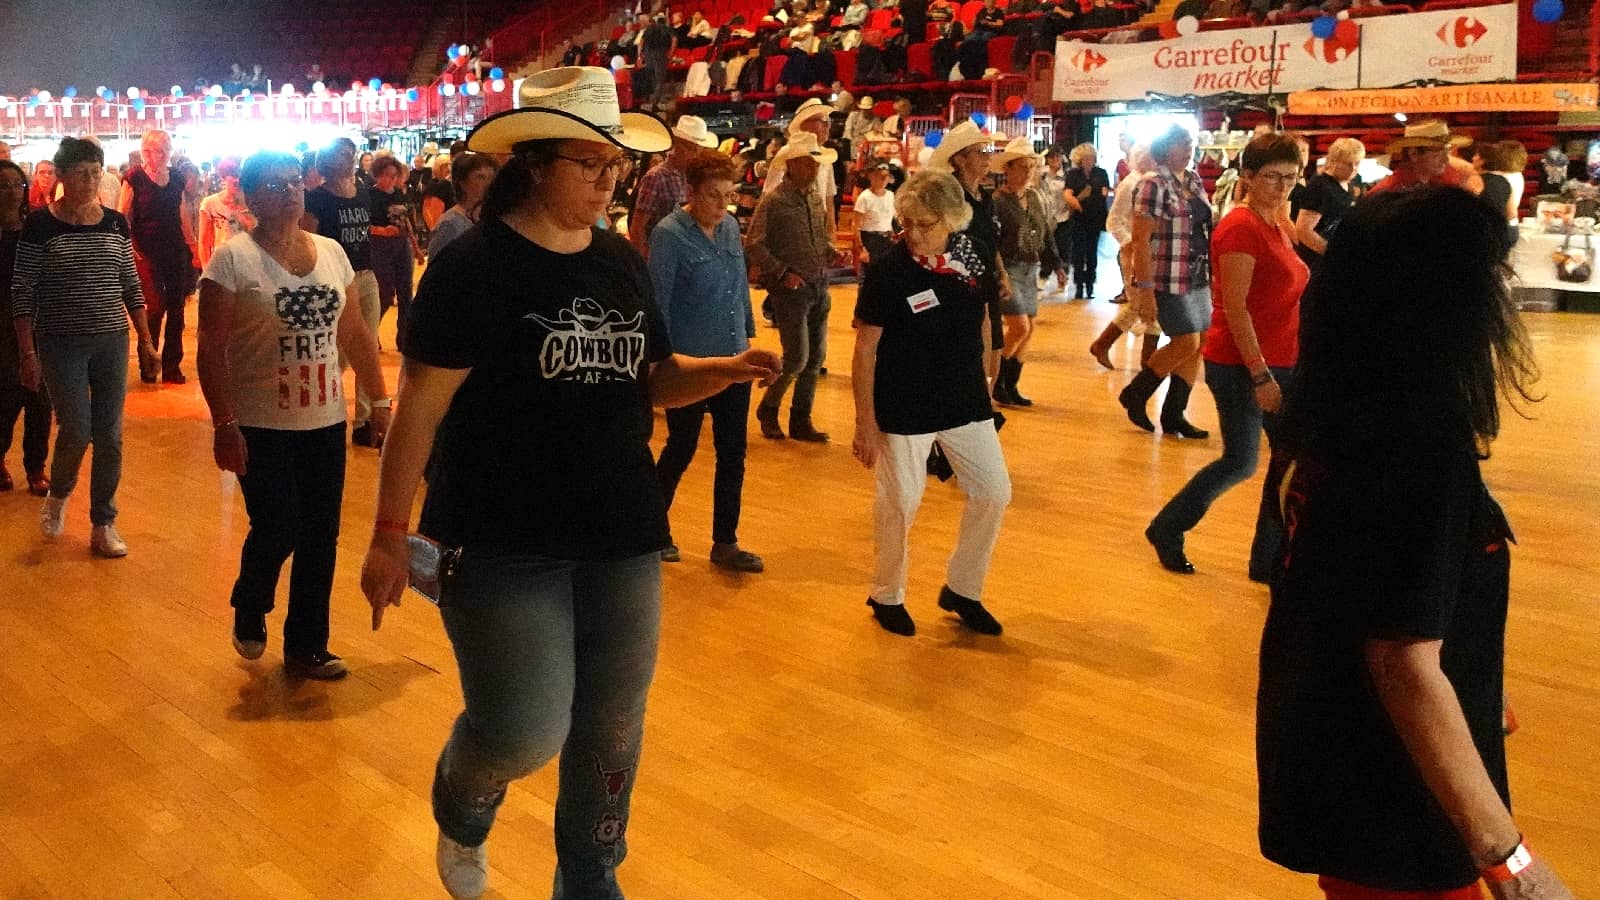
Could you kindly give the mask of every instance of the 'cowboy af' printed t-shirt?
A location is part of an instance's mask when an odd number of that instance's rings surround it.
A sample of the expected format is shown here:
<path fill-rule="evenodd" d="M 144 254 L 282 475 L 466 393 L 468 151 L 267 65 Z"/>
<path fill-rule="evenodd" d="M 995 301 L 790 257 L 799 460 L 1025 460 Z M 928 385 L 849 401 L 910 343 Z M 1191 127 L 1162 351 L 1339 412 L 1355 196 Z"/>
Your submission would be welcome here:
<path fill-rule="evenodd" d="M 407 357 L 434 367 L 471 370 L 451 402 L 437 436 L 438 463 L 423 510 L 419 531 L 440 542 L 483 552 L 529 554 L 568 560 L 624 558 L 657 551 L 668 543 L 666 512 L 648 443 L 653 422 L 648 386 L 649 366 L 671 355 L 667 332 L 653 301 L 649 274 L 640 255 L 621 237 L 595 228 L 589 248 L 570 254 L 553 253 L 529 241 L 498 220 L 487 220 L 448 245 L 427 268 L 407 317 Z"/>
<path fill-rule="evenodd" d="M 342 423 L 346 417 L 337 346 L 337 325 L 354 272 L 338 242 L 316 235 L 308 235 L 316 246 L 316 264 L 306 276 L 297 276 L 281 266 L 247 233 L 230 239 L 215 251 L 202 276 L 236 296 L 230 317 L 227 348 L 233 408 L 241 426 L 293 431 L 318 429 Z"/>

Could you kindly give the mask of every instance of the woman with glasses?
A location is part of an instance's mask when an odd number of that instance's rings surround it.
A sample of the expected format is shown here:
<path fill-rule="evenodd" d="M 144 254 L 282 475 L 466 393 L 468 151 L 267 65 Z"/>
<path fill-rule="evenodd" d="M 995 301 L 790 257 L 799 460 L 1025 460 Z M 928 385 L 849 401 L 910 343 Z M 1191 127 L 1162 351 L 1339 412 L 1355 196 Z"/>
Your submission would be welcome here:
<path fill-rule="evenodd" d="M 1299 301 L 1310 273 L 1296 252 L 1292 228 L 1284 214 L 1285 204 L 1299 177 L 1300 149 L 1292 138 L 1277 132 L 1252 139 L 1241 155 L 1241 179 L 1247 188 L 1246 202 L 1230 211 L 1218 225 L 1210 245 L 1215 299 L 1211 325 L 1203 344 L 1206 380 L 1216 403 L 1223 444 L 1222 457 L 1197 472 L 1154 518 L 1145 532 L 1163 567 L 1179 574 L 1195 573 L 1183 550 L 1184 534 L 1196 526 L 1219 495 L 1252 475 L 1257 467 L 1261 431 L 1264 426 L 1270 443 L 1276 441 L 1278 418 L 1298 354 Z M 1282 540 L 1282 528 L 1269 491 L 1263 496 L 1250 556 L 1249 575 L 1255 581 L 1267 581 Z"/>
<path fill-rule="evenodd" d="M 437 763 L 433 791 L 439 876 L 453 897 L 478 897 L 486 887 L 488 866 L 484 846 L 509 784 L 560 756 L 560 786 L 556 803 L 557 897 L 621 897 L 614 870 L 621 863 L 659 634 L 662 551 L 670 541 L 665 505 L 649 443 L 654 407 L 692 405 L 737 383 L 775 378 L 776 354 L 751 348 L 736 356 L 698 358 L 672 353 L 644 261 L 624 237 L 595 227 L 631 166 L 629 154 L 666 151 L 672 140 L 667 127 L 650 115 L 620 112 L 609 70 L 568 66 L 536 74 L 521 82 L 519 108 L 487 118 L 468 137 L 469 151 L 509 155 L 486 194 L 480 225 L 447 246 L 425 272 L 407 324 L 404 394 L 382 458 L 377 517 L 362 582 L 377 624 L 408 584 L 408 533 L 414 495 L 434 444 L 438 452 L 417 531 L 444 549 L 437 598 L 457 660 L 466 707 Z"/>
<path fill-rule="evenodd" d="M 231 597 L 234 612 L 233 645 L 242 658 L 253 660 L 264 654 L 267 639 L 266 616 L 273 608 L 278 578 L 286 558 L 293 556 L 283 650 L 285 667 L 291 675 L 328 681 L 345 676 L 344 661 L 328 651 L 329 614 L 345 469 L 345 404 L 339 360 L 348 358 L 373 401 L 372 421 L 380 436 L 388 420 L 388 404 L 376 343 L 356 304 L 349 302 L 354 272 L 338 242 L 300 229 L 306 191 L 295 156 L 265 151 L 248 158 L 239 171 L 239 188 L 257 222 L 249 232 L 233 237 L 214 251 L 201 280 L 198 373 L 214 426 L 213 453 L 218 468 L 237 474 L 250 520 Z"/>
<path fill-rule="evenodd" d="M 704 152 L 691 159 L 685 170 L 687 204 L 665 217 L 650 233 L 649 267 L 657 305 L 675 351 L 695 357 L 731 356 L 745 351 L 756 334 L 744 253 L 737 223 L 727 209 L 734 199 L 735 163 L 725 155 Z M 748 382 L 739 382 L 704 400 L 665 411 L 668 435 L 656 469 L 669 511 L 678 483 L 695 455 L 704 416 L 711 415 L 715 461 L 711 564 L 732 571 L 755 573 L 764 571 L 761 557 L 740 547 L 737 536 L 744 476 L 751 391 Z M 663 561 L 679 561 L 679 551 L 674 540 L 663 553 Z"/>
<path fill-rule="evenodd" d="M 77 483 L 82 460 L 91 442 L 94 446 L 90 488 L 91 552 L 104 558 L 126 557 L 129 548 L 117 531 L 115 498 L 122 470 L 122 420 L 127 381 L 129 322 L 137 334 L 141 357 L 154 354 L 126 218 L 100 205 L 99 190 L 104 158 L 100 147 L 88 141 L 65 137 L 52 160 L 63 184 L 63 197 L 27 216 L 19 240 L 12 284 L 12 314 L 20 356 L 20 381 L 30 391 L 46 385 L 59 425 L 51 467 L 49 493 L 41 508 L 40 527 L 45 540 L 56 540 L 64 531 L 66 502 Z"/>
<path fill-rule="evenodd" d="M 854 314 L 858 322 L 852 370 L 856 416 L 853 453 L 863 465 L 876 471 L 875 521 L 876 571 L 867 603 L 880 627 L 896 635 L 913 636 L 916 628 L 904 604 L 909 564 L 909 534 L 926 486 L 928 454 L 937 440 L 955 472 L 967 503 L 937 605 L 979 634 L 1000 635 L 1002 627 L 981 601 L 985 579 L 1012 489 L 988 397 L 984 359 L 989 337 L 988 307 L 1000 274 L 991 255 L 966 233 L 973 215 L 963 188 L 952 175 L 926 170 L 911 177 L 896 196 L 896 209 L 905 239 L 868 265 Z"/>
<path fill-rule="evenodd" d="M 8 159 L 0 159 L 0 492 L 11 490 L 16 486 L 4 460 L 13 443 L 17 418 L 23 417 L 22 459 L 28 491 L 36 496 L 46 496 L 50 483 L 45 471 L 52 417 L 50 402 L 44 392 L 24 387 L 19 376 L 23 351 L 12 325 L 12 278 L 23 225 L 28 209 L 25 201 L 28 185 L 21 169 Z M 25 352 L 34 353 L 30 346 Z"/>

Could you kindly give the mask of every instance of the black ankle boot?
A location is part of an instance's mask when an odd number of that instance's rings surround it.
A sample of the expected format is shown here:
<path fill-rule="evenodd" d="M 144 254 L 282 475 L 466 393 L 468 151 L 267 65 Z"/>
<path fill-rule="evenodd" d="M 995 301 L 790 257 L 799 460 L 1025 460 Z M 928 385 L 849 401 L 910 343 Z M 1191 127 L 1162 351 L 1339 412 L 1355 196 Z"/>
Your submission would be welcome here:
<path fill-rule="evenodd" d="M 1020 393 L 1018 386 L 1023 365 L 1019 359 L 1014 357 L 1008 360 L 1002 360 L 1002 368 L 1009 364 L 1010 373 L 1007 384 L 1012 402 L 1017 406 L 1028 407 L 1033 405 L 1033 401 Z"/>
<path fill-rule="evenodd" d="M 1171 378 L 1161 414 L 1161 425 L 1164 433 L 1184 438 L 1197 440 L 1209 437 L 1209 432 L 1201 429 L 1188 422 L 1184 415 L 1192 390 L 1192 385 L 1180 377 L 1174 374 Z"/>
<path fill-rule="evenodd" d="M 995 377 L 992 390 L 992 396 L 996 403 L 1003 405 L 1016 405 L 1016 399 L 1010 383 L 1011 374 L 1010 359 L 1002 356 L 999 362 L 998 371 Z"/>
<path fill-rule="evenodd" d="M 1130 421 L 1145 431 L 1153 433 L 1156 428 L 1147 415 L 1146 406 L 1150 398 L 1163 380 L 1163 376 L 1158 375 L 1151 369 L 1145 366 L 1123 390 L 1119 395 L 1119 401 L 1126 411 Z"/>

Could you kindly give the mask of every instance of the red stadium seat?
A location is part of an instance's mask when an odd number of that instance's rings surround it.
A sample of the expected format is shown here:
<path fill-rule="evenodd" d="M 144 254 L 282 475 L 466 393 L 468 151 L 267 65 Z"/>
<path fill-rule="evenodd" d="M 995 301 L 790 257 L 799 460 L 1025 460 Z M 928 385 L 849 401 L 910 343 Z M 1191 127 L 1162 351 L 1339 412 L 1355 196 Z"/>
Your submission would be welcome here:
<path fill-rule="evenodd" d="M 933 73 L 932 44 L 925 42 L 910 45 L 907 49 L 907 71 L 909 77 L 914 73 L 920 73 L 921 76 L 931 78 L 941 73 Z"/>
<path fill-rule="evenodd" d="M 1002 73 L 1010 73 L 1013 69 L 1012 60 L 1013 52 L 1018 40 L 1016 36 L 1003 36 L 993 38 L 987 43 L 988 65 Z"/>

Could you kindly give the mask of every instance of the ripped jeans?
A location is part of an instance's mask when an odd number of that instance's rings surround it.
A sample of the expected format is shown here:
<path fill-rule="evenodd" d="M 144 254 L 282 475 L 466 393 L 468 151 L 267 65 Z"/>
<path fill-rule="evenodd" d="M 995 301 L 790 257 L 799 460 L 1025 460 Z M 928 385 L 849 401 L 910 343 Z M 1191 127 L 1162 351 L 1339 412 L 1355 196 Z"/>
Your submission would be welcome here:
<path fill-rule="evenodd" d="M 553 896 L 559 900 L 613 900 L 623 897 L 613 872 L 626 855 L 625 831 L 641 748 L 646 697 L 653 675 L 659 637 L 661 579 L 658 553 L 621 560 L 575 562 L 523 555 L 476 554 L 468 550 L 442 586 L 441 613 L 458 662 L 466 706 L 438 760 L 432 792 L 435 819 L 447 837 L 469 847 L 484 843 L 510 782 L 534 772 L 559 754 L 559 785 L 554 824 L 558 863 Z"/>

